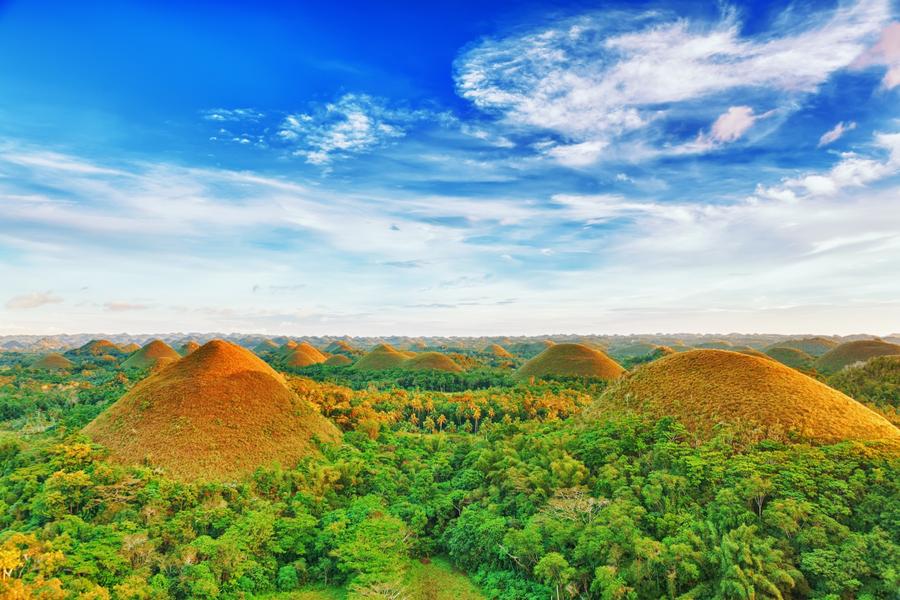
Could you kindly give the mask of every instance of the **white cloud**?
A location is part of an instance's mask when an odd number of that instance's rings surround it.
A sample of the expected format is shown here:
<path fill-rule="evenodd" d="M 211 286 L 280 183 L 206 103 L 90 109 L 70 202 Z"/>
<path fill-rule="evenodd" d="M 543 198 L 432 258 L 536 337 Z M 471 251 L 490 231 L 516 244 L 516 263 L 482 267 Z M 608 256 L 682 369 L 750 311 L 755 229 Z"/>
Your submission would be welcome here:
<path fill-rule="evenodd" d="M 7 309 L 16 310 L 32 309 L 51 304 L 61 303 L 63 299 L 48 291 L 44 292 L 35 292 L 16 296 L 8 300 L 5 305 Z"/>
<path fill-rule="evenodd" d="M 891 15 L 888 0 L 861 0 L 814 19 L 808 28 L 783 28 L 756 38 L 743 38 L 734 12 L 729 12 L 716 24 L 699 23 L 657 14 L 596 13 L 556 23 L 549 27 L 500 39 L 487 39 L 462 54 L 456 61 L 455 76 L 458 93 L 485 111 L 495 113 L 511 125 L 553 131 L 567 141 L 553 156 L 565 163 L 582 166 L 591 156 L 581 144 L 591 143 L 590 150 L 636 131 L 647 131 L 677 105 L 682 110 L 702 114 L 718 103 L 707 101 L 738 92 L 744 97 L 762 94 L 770 101 L 782 98 L 786 107 L 792 95 L 812 92 L 833 73 L 853 63 Z M 749 107 L 733 107 L 712 134 L 719 143 L 739 138 L 757 117 Z M 625 22 L 633 31 L 624 33 L 616 27 Z M 599 160 L 603 153 L 594 150 L 592 156 Z"/>
<path fill-rule="evenodd" d="M 878 43 L 858 58 L 854 66 L 861 68 L 873 65 L 882 65 L 886 67 L 886 72 L 882 81 L 883 87 L 889 90 L 900 85 L 900 22 L 894 22 L 884 28 Z"/>
<path fill-rule="evenodd" d="M 214 109 L 210 109 L 200 112 L 205 120 L 217 122 L 247 122 L 245 121 L 256 122 L 263 118 L 266 114 L 251 108 L 237 108 L 231 109 L 218 108 Z"/>
<path fill-rule="evenodd" d="M 294 154 L 305 157 L 308 163 L 324 166 L 339 158 L 370 150 L 392 139 L 403 137 L 412 122 L 423 117 L 423 113 L 388 106 L 385 101 L 368 95 L 347 94 L 309 113 L 289 114 L 281 123 L 276 135 L 294 149 Z"/>
<path fill-rule="evenodd" d="M 818 147 L 828 145 L 836 141 L 843 136 L 846 132 L 851 131 L 857 127 L 856 123 L 852 121 L 846 124 L 842 122 L 837 123 L 833 128 L 822 135 L 819 140 Z"/>

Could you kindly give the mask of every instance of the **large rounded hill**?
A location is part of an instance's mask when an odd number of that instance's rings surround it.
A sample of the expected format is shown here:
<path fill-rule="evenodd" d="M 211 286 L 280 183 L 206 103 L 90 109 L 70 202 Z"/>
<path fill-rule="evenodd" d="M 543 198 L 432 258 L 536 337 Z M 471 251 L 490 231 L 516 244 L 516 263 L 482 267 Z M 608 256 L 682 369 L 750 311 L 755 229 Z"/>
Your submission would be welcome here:
<path fill-rule="evenodd" d="M 400 368 L 410 355 L 400 351 L 388 344 L 380 344 L 358 359 L 353 366 L 354 369 L 361 370 L 382 370 Z"/>
<path fill-rule="evenodd" d="M 159 367 L 171 362 L 179 360 L 181 356 L 177 351 L 162 340 L 153 340 L 134 353 L 126 360 L 122 363 L 122 367 L 128 369 L 151 369 Z"/>
<path fill-rule="evenodd" d="M 820 371 L 827 374 L 836 372 L 847 366 L 865 362 L 870 359 L 879 356 L 900 355 L 900 345 L 892 344 L 879 339 L 846 342 L 836 347 L 821 356 L 815 363 L 815 367 Z"/>
<path fill-rule="evenodd" d="M 50 353 L 30 364 L 31 368 L 45 370 L 65 370 L 74 367 L 74 363 L 59 353 Z"/>
<path fill-rule="evenodd" d="M 551 345 L 538 355 L 528 361 L 518 370 L 517 375 L 522 378 L 553 376 L 565 376 L 588 377 L 610 380 L 618 378 L 624 371 L 621 366 L 604 353 L 581 344 L 563 343 Z"/>
<path fill-rule="evenodd" d="M 293 348 L 285 359 L 285 365 L 291 367 L 304 367 L 325 362 L 327 358 L 320 351 L 310 344 L 306 342 L 302 342 Z"/>
<path fill-rule="evenodd" d="M 405 361 L 402 365 L 403 369 L 420 371 L 425 370 L 432 370 L 450 372 L 460 372 L 463 370 L 461 366 L 449 356 L 436 352 L 423 352 L 417 354 Z"/>
<path fill-rule="evenodd" d="M 283 377 L 248 350 L 223 340 L 213 340 L 188 356 L 144 379 L 87 426 L 84 431 L 94 440 L 110 449 L 112 459 L 123 464 L 144 463 L 164 468 L 170 475 L 182 480 L 233 480 L 248 475 L 259 466 L 277 462 L 288 465 L 315 451 L 315 438 L 332 442 L 339 438 L 339 431 L 309 403 L 297 397 L 286 385 Z"/>
<path fill-rule="evenodd" d="M 817 357 L 821 356 L 830 350 L 838 346 L 838 342 L 828 338 L 820 337 L 810 337 L 806 338 L 785 340 L 772 345 L 766 351 L 774 347 L 791 348 L 804 352 L 813 357 Z"/>
<path fill-rule="evenodd" d="M 842 393 L 776 361 L 729 351 L 715 350 L 697 350 L 666 357 L 642 367 L 612 386 L 588 412 L 588 416 L 613 407 L 636 409 L 656 417 L 672 416 L 677 418 L 689 429 L 702 437 L 709 435 L 718 423 L 745 426 L 772 437 L 781 438 L 793 433 L 807 439 L 830 443 L 849 439 L 887 442 L 900 448 L 900 431 L 879 415 Z"/>

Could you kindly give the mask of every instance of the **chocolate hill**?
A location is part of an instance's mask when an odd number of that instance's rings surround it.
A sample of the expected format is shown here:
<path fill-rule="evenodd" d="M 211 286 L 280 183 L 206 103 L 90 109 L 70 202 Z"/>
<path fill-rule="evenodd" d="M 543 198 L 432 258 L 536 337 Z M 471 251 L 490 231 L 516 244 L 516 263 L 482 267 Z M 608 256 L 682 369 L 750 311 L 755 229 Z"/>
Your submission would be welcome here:
<path fill-rule="evenodd" d="M 308 343 L 304 342 L 295 346 L 285 360 L 285 365 L 291 367 L 304 367 L 325 362 L 326 358 L 320 351 Z"/>
<path fill-rule="evenodd" d="M 59 353 L 49 353 L 34 362 L 30 365 L 31 368 L 47 370 L 65 370 L 74 367 L 74 363 Z"/>
<path fill-rule="evenodd" d="M 840 344 L 836 341 L 822 337 L 812 337 L 808 338 L 785 340 L 772 345 L 766 350 L 778 347 L 791 348 L 802 351 L 815 358 L 819 357 Z"/>
<path fill-rule="evenodd" d="M 488 346 L 485 350 L 485 352 L 494 356 L 498 358 L 505 358 L 510 359 L 514 356 L 509 352 L 502 346 L 495 343 Z"/>
<path fill-rule="evenodd" d="M 164 363 L 179 360 L 182 356 L 170 346 L 161 340 L 153 340 L 132 355 L 122 363 L 122 367 L 126 369 L 151 369 L 160 366 Z"/>
<path fill-rule="evenodd" d="M 254 352 L 259 355 L 266 355 L 279 349 L 279 345 L 272 340 L 266 339 L 256 345 L 253 349 Z"/>
<path fill-rule="evenodd" d="M 591 377 L 609 380 L 618 378 L 624 371 L 622 367 L 603 352 L 580 344 L 562 343 L 552 345 L 535 357 L 526 362 L 517 372 L 518 377 L 522 378 L 552 376 L 566 376 Z"/>
<path fill-rule="evenodd" d="M 343 354 L 349 356 L 356 356 L 361 354 L 361 351 L 344 340 L 337 340 L 330 343 L 325 349 L 325 351 L 331 354 Z"/>
<path fill-rule="evenodd" d="M 593 407 L 585 413 L 589 416 L 613 407 L 636 409 L 656 417 L 671 416 L 678 418 L 688 429 L 702 436 L 708 436 L 718 424 L 740 425 L 759 430 L 768 437 L 782 438 L 792 432 L 806 439 L 831 443 L 849 439 L 886 442 L 900 447 L 900 431 L 879 415 L 842 393 L 778 362 L 729 351 L 715 350 L 696 350 L 668 356 L 638 369 L 610 387 Z"/>
<path fill-rule="evenodd" d="M 178 351 L 180 355 L 185 356 L 190 354 L 200 348 L 200 344 L 193 340 L 191 340 L 179 346 Z"/>
<path fill-rule="evenodd" d="M 853 341 L 844 343 L 830 350 L 821 356 L 815 363 L 815 367 L 820 371 L 827 374 L 836 372 L 847 366 L 863 362 L 877 356 L 900 355 L 900 345 L 892 344 L 878 339 Z"/>
<path fill-rule="evenodd" d="M 436 370 L 450 372 L 459 372 L 463 371 L 462 367 L 449 356 L 436 352 L 422 352 L 405 361 L 402 365 L 402 369 L 413 370 Z"/>
<path fill-rule="evenodd" d="M 399 351 L 392 346 L 385 343 L 377 346 L 357 360 L 353 367 L 354 369 L 365 370 L 383 370 L 397 368 L 401 367 L 405 361 L 410 357 L 407 354 Z"/>
<path fill-rule="evenodd" d="M 140 350 L 141 346 L 134 342 L 131 342 L 121 347 L 122 352 L 129 354 L 136 351 Z"/>
<path fill-rule="evenodd" d="M 353 362 L 351 358 L 344 354 L 334 354 L 327 358 L 323 364 L 330 366 L 346 366 L 352 364 Z"/>
<path fill-rule="evenodd" d="M 105 354 L 119 355 L 123 353 L 122 349 L 114 343 L 105 339 L 99 339 L 90 341 L 78 348 L 67 352 L 67 355 L 81 357 L 94 357 L 101 356 Z"/>
<path fill-rule="evenodd" d="M 807 371 L 811 369 L 814 361 L 814 357 L 800 349 L 787 346 L 775 346 L 768 348 L 765 352 L 766 355 L 789 367 L 803 371 Z"/>
<path fill-rule="evenodd" d="M 123 464 L 145 463 L 165 469 L 171 475 L 182 480 L 234 480 L 248 475 L 259 466 L 277 462 L 288 466 L 316 450 L 315 440 L 338 441 L 339 431 L 311 405 L 298 397 L 287 387 L 283 378 L 263 361 L 247 350 L 229 342 L 213 340 L 180 361 L 144 379 L 83 429 L 93 440 L 109 448 L 113 460 Z"/>

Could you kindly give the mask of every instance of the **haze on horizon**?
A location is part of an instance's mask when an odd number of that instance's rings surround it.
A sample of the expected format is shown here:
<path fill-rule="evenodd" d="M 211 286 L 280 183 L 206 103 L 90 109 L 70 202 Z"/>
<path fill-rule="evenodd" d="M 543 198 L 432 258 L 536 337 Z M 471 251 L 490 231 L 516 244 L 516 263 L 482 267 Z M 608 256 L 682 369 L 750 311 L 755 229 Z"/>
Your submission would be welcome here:
<path fill-rule="evenodd" d="M 790 4 L 746 2 L 700 7 L 671 2 L 605 4 L 528 2 L 515 7 L 493 2 L 355 7 L 280 3 L 107 3 L 11 0 L 0 8 L 0 334 L 230 332 L 296 335 L 530 335 L 560 333 L 736 332 L 886 335 L 900 331 L 900 11 L 890 0 Z"/>

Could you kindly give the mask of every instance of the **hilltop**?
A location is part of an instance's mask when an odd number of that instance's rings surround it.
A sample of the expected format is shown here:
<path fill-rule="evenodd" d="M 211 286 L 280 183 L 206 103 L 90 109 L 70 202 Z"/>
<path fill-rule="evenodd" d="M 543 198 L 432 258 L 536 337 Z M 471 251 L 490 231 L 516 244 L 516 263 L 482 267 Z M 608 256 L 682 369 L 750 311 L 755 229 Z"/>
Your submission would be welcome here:
<path fill-rule="evenodd" d="M 181 355 L 170 346 L 161 340 L 153 340 L 132 355 L 122 363 L 122 367 L 126 369 L 152 369 L 163 365 L 168 362 L 176 361 L 180 359 Z"/>
<path fill-rule="evenodd" d="M 893 344 L 877 339 L 872 340 L 862 340 L 847 342 L 836 347 L 821 356 L 815 363 L 815 367 L 824 374 L 833 373 L 847 366 L 864 362 L 876 356 L 900 355 L 900 345 Z"/>
<path fill-rule="evenodd" d="M 353 367 L 354 369 L 363 370 L 383 370 L 397 368 L 401 367 L 409 357 L 406 353 L 400 351 L 388 344 L 380 344 L 357 360 Z"/>
<path fill-rule="evenodd" d="M 107 354 L 119 355 L 124 352 L 118 345 L 106 339 L 98 339 L 90 341 L 78 348 L 71 350 L 66 353 L 71 356 L 82 357 L 95 357 Z"/>
<path fill-rule="evenodd" d="M 200 344 L 196 340 L 191 340 L 181 345 L 178 349 L 178 353 L 184 356 L 188 355 L 200 348 Z"/>
<path fill-rule="evenodd" d="M 285 366 L 294 367 L 304 367 L 325 362 L 326 358 L 320 351 L 308 343 L 304 342 L 295 346 L 290 352 L 285 360 Z"/>
<path fill-rule="evenodd" d="M 64 370 L 69 369 L 75 366 L 74 363 L 64 356 L 58 353 L 50 353 L 33 362 L 30 366 L 31 368 L 48 370 Z"/>
<path fill-rule="evenodd" d="M 839 345 L 839 343 L 831 339 L 819 336 L 799 339 L 792 339 L 781 341 L 767 348 L 766 350 L 773 349 L 777 347 L 788 348 L 799 350 L 815 358 L 817 358 Z"/>
<path fill-rule="evenodd" d="M 657 417 L 675 416 L 690 430 L 702 436 L 709 436 L 717 424 L 723 423 L 758 429 L 767 436 L 782 437 L 794 432 L 804 438 L 829 443 L 848 439 L 885 441 L 900 448 L 900 431 L 879 415 L 842 393 L 778 362 L 729 351 L 715 350 L 697 350 L 668 356 L 648 364 L 628 375 L 608 389 L 588 414 L 595 414 L 611 407 L 633 408 Z"/>
<path fill-rule="evenodd" d="M 800 349 L 788 346 L 776 346 L 766 349 L 765 354 L 775 360 L 792 368 L 803 371 L 807 371 L 811 369 L 816 358 Z"/>
<path fill-rule="evenodd" d="M 408 370 L 435 370 L 451 372 L 459 372 L 463 371 L 462 367 L 450 357 L 437 352 L 422 352 L 405 361 L 401 367 Z"/>
<path fill-rule="evenodd" d="M 488 346 L 484 351 L 498 358 L 505 358 L 510 359 L 514 356 L 502 346 L 495 343 Z"/>
<path fill-rule="evenodd" d="M 171 366 L 144 379 L 83 429 L 95 441 L 108 447 L 114 460 L 124 464 L 148 463 L 163 468 L 176 478 L 183 480 L 237 479 L 247 475 L 260 465 L 275 462 L 290 465 L 315 450 L 314 438 L 334 442 L 340 437 L 337 429 L 306 401 L 299 398 L 287 387 L 282 376 L 249 351 L 229 342 L 214 340 Z"/>
<path fill-rule="evenodd" d="M 522 378 L 552 376 L 567 376 L 592 377 L 609 380 L 617 378 L 625 371 L 621 366 L 604 353 L 580 344 L 563 343 L 551 345 L 538 355 L 525 363 L 517 372 L 518 377 Z"/>

